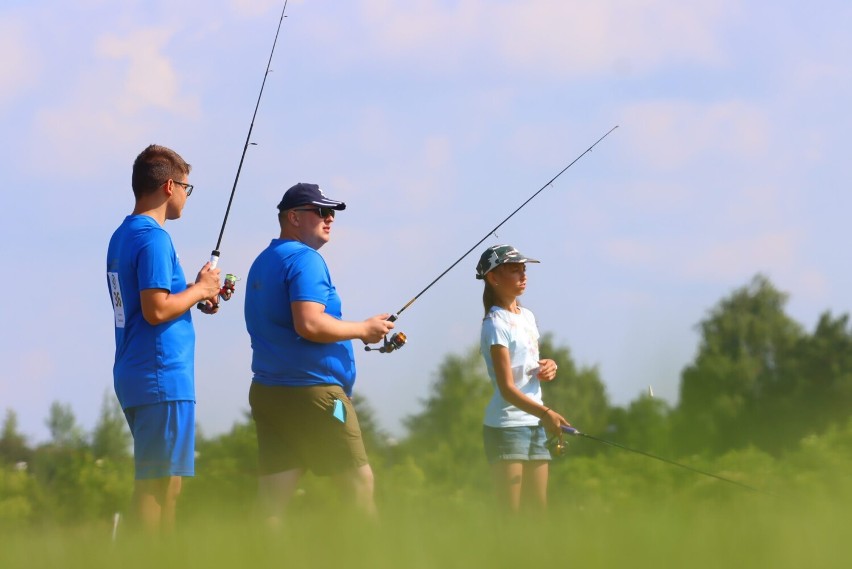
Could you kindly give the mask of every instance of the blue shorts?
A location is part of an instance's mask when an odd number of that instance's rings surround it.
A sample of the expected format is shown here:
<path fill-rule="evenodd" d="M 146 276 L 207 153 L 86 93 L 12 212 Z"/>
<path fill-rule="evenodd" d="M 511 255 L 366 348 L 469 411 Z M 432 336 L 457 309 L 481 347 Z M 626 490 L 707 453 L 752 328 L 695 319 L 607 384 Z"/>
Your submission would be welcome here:
<path fill-rule="evenodd" d="M 135 478 L 139 480 L 179 476 L 194 476 L 195 430 L 195 401 L 170 401 L 129 408 L 124 411 L 134 442 Z"/>
<path fill-rule="evenodd" d="M 545 444 L 547 437 L 545 429 L 541 426 L 525 426 L 497 428 L 483 425 L 483 437 L 485 452 L 489 464 L 493 464 L 499 461 L 551 461 L 551 455 Z"/>

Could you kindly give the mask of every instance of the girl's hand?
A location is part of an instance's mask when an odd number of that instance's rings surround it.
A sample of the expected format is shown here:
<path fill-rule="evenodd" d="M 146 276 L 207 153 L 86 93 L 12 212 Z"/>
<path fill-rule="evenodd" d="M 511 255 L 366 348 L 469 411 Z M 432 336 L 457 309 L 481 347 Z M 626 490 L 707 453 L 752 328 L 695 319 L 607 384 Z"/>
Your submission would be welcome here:
<path fill-rule="evenodd" d="M 539 361 L 539 372 L 537 376 L 539 380 L 547 382 L 555 379 L 558 367 L 555 361 L 551 359 L 543 359 Z"/>
<path fill-rule="evenodd" d="M 561 427 L 566 426 L 570 427 L 572 426 L 567 420 L 554 410 L 548 408 L 541 418 L 541 424 L 545 429 L 548 434 L 552 436 L 561 433 Z"/>

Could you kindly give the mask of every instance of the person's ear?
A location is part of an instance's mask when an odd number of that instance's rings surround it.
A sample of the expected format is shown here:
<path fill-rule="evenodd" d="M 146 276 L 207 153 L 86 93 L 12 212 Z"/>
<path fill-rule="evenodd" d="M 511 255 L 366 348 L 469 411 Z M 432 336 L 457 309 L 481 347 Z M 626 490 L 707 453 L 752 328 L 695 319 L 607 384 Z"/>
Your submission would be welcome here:
<path fill-rule="evenodd" d="M 164 193 L 167 197 L 167 198 L 171 197 L 174 192 L 174 185 L 172 179 L 170 179 L 163 183 L 162 185 Z"/>

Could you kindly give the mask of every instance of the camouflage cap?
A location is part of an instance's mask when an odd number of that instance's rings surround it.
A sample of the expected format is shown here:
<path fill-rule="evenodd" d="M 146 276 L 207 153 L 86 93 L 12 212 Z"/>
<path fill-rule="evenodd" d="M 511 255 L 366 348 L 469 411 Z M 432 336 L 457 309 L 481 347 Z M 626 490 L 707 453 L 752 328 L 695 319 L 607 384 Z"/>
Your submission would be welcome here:
<path fill-rule="evenodd" d="M 526 257 L 511 245 L 495 245 L 485 250 L 482 254 L 476 268 L 476 279 L 483 279 L 486 274 L 498 266 L 507 263 L 539 263 L 540 261 Z"/>

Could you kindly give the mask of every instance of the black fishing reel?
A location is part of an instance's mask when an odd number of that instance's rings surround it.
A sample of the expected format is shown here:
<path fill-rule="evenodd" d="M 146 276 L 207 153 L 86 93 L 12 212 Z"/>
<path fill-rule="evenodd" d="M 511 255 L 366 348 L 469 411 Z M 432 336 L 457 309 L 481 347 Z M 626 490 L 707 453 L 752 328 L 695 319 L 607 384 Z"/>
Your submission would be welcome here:
<path fill-rule="evenodd" d="M 407 338 L 405 334 L 401 332 L 396 332 L 389 338 L 385 335 L 382 347 L 375 348 L 377 347 L 365 346 L 365 351 L 377 351 L 381 353 L 389 353 L 401 348 L 405 345 Z"/>

